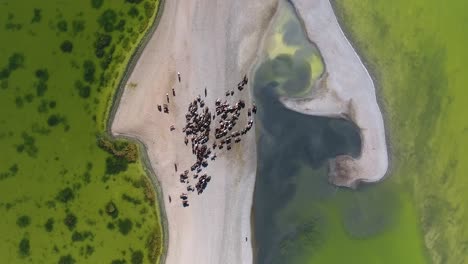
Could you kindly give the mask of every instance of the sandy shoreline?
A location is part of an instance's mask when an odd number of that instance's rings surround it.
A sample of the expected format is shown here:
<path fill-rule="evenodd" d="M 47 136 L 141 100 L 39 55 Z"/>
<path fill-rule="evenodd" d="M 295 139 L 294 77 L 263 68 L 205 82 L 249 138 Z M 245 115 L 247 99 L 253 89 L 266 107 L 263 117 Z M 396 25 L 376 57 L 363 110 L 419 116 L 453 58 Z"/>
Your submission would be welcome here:
<path fill-rule="evenodd" d="M 374 84 L 367 70 L 341 29 L 335 16 L 333 9 L 329 0 L 318 0 L 314 1 L 300 0 L 291 0 L 305 27 L 309 39 L 316 44 L 323 58 L 326 72 L 308 99 L 297 99 L 282 98 L 283 105 L 293 110 L 310 115 L 347 118 L 353 121 L 361 130 L 362 145 L 361 154 L 357 159 L 345 155 L 339 156 L 330 161 L 330 182 L 340 186 L 354 187 L 360 182 L 375 182 L 381 180 L 386 174 L 388 167 L 388 156 L 383 118 L 377 102 Z"/>
<path fill-rule="evenodd" d="M 213 106 L 216 98 L 223 97 L 224 92 L 234 88 L 244 74 L 249 71 L 256 54 L 260 39 L 275 10 L 275 0 L 259 3 L 249 1 L 221 2 L 207 0 L 203 1 L 167 1 L 157 29 L 149 41 L 127 82 L 137 85 L 128 85 L 124 90 L 110 130 L 114 135 L 135 138 L 144 144 L 148 153 L 148 158 L 162 188 L 162 203 L 165 209 L 169 234 L 166 263 L 252 263 L 251 229 L 250 218 L 256 169 L 256 156 L 255 137 L 253 133 L 248 134 L 243 139 L 243 144 L 236 145 L 230 153 L 217 153 L 219 158 L 208 166 L 207 173 L 212 175 L 212 180 L 206 191 L 200 196 L 189 194 L 190 206 L 184 209 L 178 197 L 185 189 L 174 170 L 174 162 L 181 168 L 190 167 L 194 160 L 190 150 L 183 142 L 181 129 L 185 120 L 184 115 L 189 102 L 198 95 L 202 95 L 204 88 L 208 87 L 207 105 Z M 174 87 L 177 96 L 171 98 L 169 115 L 158 112 L 156 105 L 164 103 L 167 93 L 171 94 Z M 235 94 L 236 99 L 242 98 L 248 103 L 252 100 L 250 91 Z M 177 82 L 177 72 L 181 72 L 182 82 Z M 169 125 L 175 125 L 176 131 L 169 131 Z M 172 198 L 172 203 L 167 199 L 170 194 Z"/>

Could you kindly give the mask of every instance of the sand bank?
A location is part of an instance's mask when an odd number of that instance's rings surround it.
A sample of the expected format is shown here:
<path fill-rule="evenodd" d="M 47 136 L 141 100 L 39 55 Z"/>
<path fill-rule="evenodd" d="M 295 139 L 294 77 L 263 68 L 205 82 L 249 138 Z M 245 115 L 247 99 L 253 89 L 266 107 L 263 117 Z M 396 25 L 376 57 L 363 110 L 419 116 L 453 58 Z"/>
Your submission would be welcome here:
<path fill-rule="evenodd" d="M 315 43 L 320 51 L 326 66 L 325 73 L 321 80 L 317 81 L 310 97 L 305 99 L 282 98 L 283 105 L 293 110 L 310 115 L 347 118 L 353 121 L 361 129 L 362 149 L 361 156 L 355 159 L 349 156 L 341 155 L 330 161 L 330 182 L 340 186 L 354 187 L 359 181 L 370 182 L 380 181 L 386 173 L 388 166 L 388 158 L 383 118 L 376 99 L 375 88 L 371 78 L 362 62 L 342 31 L 338 23 L 329 0 L 292 0 L 296 10 L 303 23 L 310 40 Z"/>
<path fill-rule="evenodd" d="M 276 9 L 276 0 L 256 1 L 241 0 L 233 1 L 200 0 L 195 1 L 170 0 L 165 2 L 164 10 L 158 26 L 135 66 L 121 97 L 111 128 L 113 134 L 136 138 L 146 146 L 149 160 L 162 188 L 169 233 L 166 264 L 190 263 L 213 264 L 227 264 L 252 263 L 252 251 L 250 217 L 256 170 L 256 150 L 254 133 L 246 134 L 241 144 L 235 145 L 229 153 L 219 153 L 216 162 L 211 162 L 206 172 L 213 178 L 203 195 L 189 194 L 190 207 L 183 208 L 179 196 L 182 192 L 187 192 L 184 184 L 180 184 L 178 175 L 182 169 L 189 168 L 195 161 L 189 146 L 185 146 L 181 129 L 185 122 L 185 113 L 189 102 L 198 95 L 203 95 L 205 86 L 208 90 L 207 105 L 214 106 L 215 99 L 223 97 L 225 91 L 233 89 L 245 73 L 248 73 L 257 53 L 260 40 Z M 166 93 L 170 93 L 169 114 L 159 113 L 156 105 L 166 103 Z M 249 90 L 234 96 L 245 100 L 248 105 L 252 99 Z M 181 73 L 181 82 L 177 82 L 177 72 Z M 178 164 L 179 173 L 174 171 L 174 163 Z M 176 89 L 176 97 L 172 97 L 172 88 Z M 176 131 L 168 130 L 171 125 L 175 125 Z M 172 202 L 167 198 L 170 194 Z"/>

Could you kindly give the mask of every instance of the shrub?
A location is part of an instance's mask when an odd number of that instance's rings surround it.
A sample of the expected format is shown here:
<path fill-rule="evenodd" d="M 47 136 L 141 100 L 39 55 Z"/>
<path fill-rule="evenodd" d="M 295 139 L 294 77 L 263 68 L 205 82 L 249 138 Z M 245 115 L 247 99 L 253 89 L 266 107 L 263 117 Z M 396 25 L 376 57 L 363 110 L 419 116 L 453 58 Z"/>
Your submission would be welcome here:
<path fill-rule="evenodd" d="M 19 252 L 20 256 L 25 257 L 30 255 L 30 243 L 29 239 L 25 238 L 24 238 L 20 241 L 19 246 Z"/>
<path fill-rule="evenodd" d="M 94 82 L 95 78 L 95 69 L 96 71 L 95 64 L 90 60 L 85 60 L 83 64 L 84 72 L 83 77 L 86 82 L 90 83 Z"/>
<path fill-rule="evenodd" d="M 114 29 L 114 27 L 118 17 L 116 12 L 115 11 L 111 9 L 106 9 L 101 15 L 98 20 L 99 25 L 107 32 L 112 32 Z"/>
<path fill-rule="evenodd" d="M 127 3 L 138 4 L 142 2 L 142 0 L 126 0 Z"/>
<path fill-rule="evenodd" d="M 17 222 L 16 220 L 17 225 L 21 228 L 27 227 L 30 223 L 31 221 L 29 216 L 25 215 L 18 217 Z"/>
<path fill-rule="evenodd" d="M 118 209 L 115 204 L 111 201 L 106 204 L 106 213 L 110 216 L 112 216 L 112 218 L 117 218 L 119 213 Z"/>
<path fill-rule="evenodd" d="M 35 75 L 40 81 L 45 82 L 49 79 L 49 74 L 47 69 L 37 69 L 35 73 Z"/>
<path fill-rule="evenodd" d="M 110 157 L 106 158 L 106 174 L 114 175 L 127 170 L 128 166 L 128 162 L 124 158 L 120 158 L 112 156 L 108 156 Z"/>
<path fill-rule="evenodd" d="M 35 8 L 34 9 L 34 13 L 33 17 L 31 21 L 31 23 L 36 23 L 40 22 L 42 17 L 41 14 L 41 9 Z"/>
<path fill-rule="evenodd" d="M 64 221 L 64 223 L 68 228 L 71 232 L 74 229 L 77 223 L 77 216 L 72 213 L 68 213 L 65 218 Z"/>
<path fill-rule="evenodd" d="M 67 40 L 63 41 L 60 47 L 60 49 L 63 51 L 61 52 L 67 53 L 71 53 L 73 49 L 73 45 L 71 41 Z"/>
<path fill-rule="evenodd" d="M 66 32 L 68 29 L 68 25 L 66 21 L 64 20 L 60 20 L 57 24 L 57 26 L 58 30 L 62 32 Z"/>
<path fill-rule="evenodd" d="M 54 219 L 53 218 L 49 218 L 44 225 L 45 228 L 47 232 L 49 232 L 53 231 L 54 221 Z"/>
<path fill-rule="evenodd" d="M 103 0 L 91 0 L 91 4 L 93 8 L 98 9 L 103 5 Z"/>
<path fill-rule="evenodd" d="M 56 126 L 62 122 L 63 120 L 63 118 L 58 115 L 54 114 L 53 114 L 51 115 L 50 115 L 47 121 L 48 125 L 51 126 Z"/>
<path fill-rule="evenodd" d="M 74 194 L 73 190 L 69 187 L 66 187 L 57 194 L 56 199 L 61 202 L 64 203 L 68 203 L 68 202 L 73 200 L 74 198 Z"/>
<path fill-rule="evenodd" d="M 60 258 L 58 262 L 58 264 L 74 264 L 76 262 L 74 258 L 69 254 L 68 255 L 62 256 Z"/>
<path fill-rule="evenodd" d="M 46 83 L 41 81 L 35 84 L 36 86 L 36 95 L 39 96 L 39 97 L 44 95 L 48 88 Z"/>
<path fill-rule="evenodd" d="M 14 53 L 9 57 L 9 61 L 8 68 L 9 72 L 16 70 L 19 68 L 24 66 L 24 63 L 25 59 L 23 54 L 19 53 Z"/>
<path fill-rule="evenodd" d="M 126 235 L 131 231 L 133 224 L 131 220 L 127 218 L 123 220 L 119 219 L 118 222 L 118 227 L 121 234 Z"/>
<path fill-rule="evenodd" d="M 132 253 L 131 259 L 131 263 L 134 264 L 142 264 L 143 262 L 143 256 L 144 256 L 142 251 L 138 250 Z"/>
<path fill-rule="evenodd" d="M 91 91 L 91 87 L 89 85 L 85 85 L 80 81 L 79 80 L 75 82 L 75 87 L 78 91 L 79 96 L 84 99 L 89 98 Z"/>
<path fill-rule="evenodd" d="M 133 18 L 138 17 L 139 13 L 138 9 L 135 7 L 133 6 L 129 9 L 128 14 L 131 18 Z"/>
<path fill-rule="evenodd" d="M 105 53 L 105 51 L 104 49 L 110 45 L 112 41 L 112 37 L 110 35 L 106 34 L 98 34 L 96 40 L 94 44 L 95 50 L 95 55 L 99 58 L 103 57 Z"/>

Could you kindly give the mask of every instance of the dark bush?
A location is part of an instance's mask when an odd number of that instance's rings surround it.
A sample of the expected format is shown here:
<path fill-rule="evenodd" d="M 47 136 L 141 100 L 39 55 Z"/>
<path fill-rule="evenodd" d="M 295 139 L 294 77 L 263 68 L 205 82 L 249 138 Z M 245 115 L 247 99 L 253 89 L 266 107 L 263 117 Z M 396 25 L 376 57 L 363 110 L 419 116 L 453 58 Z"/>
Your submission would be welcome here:
<path fill-rule="evenodd" d="M 91 91 L 91 87 L 89 85 L 85 85 L 80 81 L 79 80 L 75 82 L 75 87 L 77 90 L 80 97 L 85 99 L 88 98 L 89 98 Z"/>
<path fill-rule="evenodd" d="M 54 114 L 53 114 L 51 115 L 50 115 L 47 121 L 48 125 L 51 126 L 56 126 L 62 122 L 63 120 L 63 118 L 58 115 Z"/>
<path fill-rule="evenodd" d="M 49 79 L 49 74 L 47 69 L 37 69 L 35 73 L 35 75 L 40 81 L 45 82 Z"/>
<path fill-rule="evenodd" d="M 40 97 L 44 95 L 48 88 L 46 83 L 41 81 L 35 84 L 36 86 L 36 95 Z"/>
<path fill-rule="evenodd" d="M 95 78 L 95 70 L 96 72 L 95 64 L 90 60 L 85 60 L 83 64 L 84 72 L 83 77 L 86 82 L 90 83 L 94 82 Z"/>
<path fill-rule="evenodd" d="M 133 18 L 138 17 L 139 13 L 138 9 L 135 7 L 133 6 L 129 9 L 128 14 L 131 18 Z"/>
<path fill-rule="evenodd" d="M 9 61 L 8 68 L 9 72 L 16 70 L 19 68 L 24 66 L 24 63 L 25 59 L 23 54 L 19 53 L 14 53 L 9 57 Z"/>
<path fill-rule="evenodd" d="M 127 3 L 138 4 L 142 2 L 142 0 L 126 0 Z"/>
<path fill-rule="evenodd" d="M 27 227 L 30 223 L 30 217 L 26 215 L 25 215 L 18 217 L 18 218 L 16 222 L 18 226 L 22 228 Z"/>
<path fill-rule="evenodd" d="M 133 224 L 131 220 L 127 218 L 123 220 L 119 219 L 118 222 L 118 227 L 121 234 L 126 235 L 131 231 Z"/>
<path fill-rule="evenodd" d="M 116 12 L 115 11 L 111 9 L 106 9 L 101 15 L 98 20 L 99 25 L 107 32 L 111 32 L 114 30 L 115 24 L 117 21 L 118 16 Z"/>
<path fill-rule="evenodd" d="M 21 257 L 25 257 L 30 255 L 30 243 L 29 239 L 25 238 L 24 238 L 20 241 L 19 246 L 19 253 Z"/>
<path fill-rule="evenodd" d="M 0 80 L 4 80 L 8 78 L 9 77 L 11 72 L 10 71 L 10 70 L 6 68 L 1 70 L 0 71 Z"/>
<path fill-rule="evenodd" d="M 18 95 L 15 99 L 15 101 L 16 107 L 20 108 L 23 107 L 24 103 L 23 99 L 19 96 Z"/>
<path fill-rule="evenodd" d="M 110 156 L 107 158 L 106 159 L 106 174 L 108 174 L 112 175 L 117 174 L 123 171 L 126 171 L 128 167 L 128 162 L 126 159 L 118 157 Z"/>
<path fill-rule="evenodd" d="M 54 108 L 56 107 L 56 101 L 50 101 L 49 104 L 49 108 L 53 109 Z"/>
<path fill-rule="evenodd" d="M 66 21 L 64 20 L 60 20 L 57 24 L 57 26 L 58 30 L 62 32 L 66 32 L 68 29 L 68 25 Z"/>
<path fill-rule="evenodd" d="M 74 198 L 74 194 L 73 190 L 70 187 L 66 187 L 57 194 L 56 199 L 61 202 L 64 203 L 66 203 L 73 200 Z"/>
<path fill-rule="evenodd" d="M 77 216 L 72 213 L 68 213 L 65 218 L 64 221 L 64 223 L 68 228 L 71 232 L 74 229 L 77 223 Z"/>
<path fill-rule="evenodd" d="M 95 54 L 98 58 L 102 58 L 104 56 L 105 52 L 105 50 L 104 49 L 110 45 L 112 41 L 112 37 L 110 35 L 106 34 L 99 34 L 98 33 L 97 38 L 94 44 L 95 48 Z"/>
<path fill-rule="evenodd" d="M 49 218 L 44 225 L 45 228 L 47 232 L 49 232 L 53 231 L 54 221 L 54 219 L 53 218 Z"/>
<path fill-rule="evenodd" d="M 119 213 L 118 209 L 115 204 L 111 201 L 106 204 L 106 213 L 113 218 L 117 218 Z"/>
<path fill-rule="evenodd" d="M 91 0 L 91 4 L 93 8 L 98 9 L 103 5 L 103 0 Z"/>
<path fill-rule="evenodd" d="M 122 259 L 123 260 L 115 259 L 117 260 L 112 260 L 111 264 L 126 264 L 126 261 Z"/>
<path fill-rule="evenodd" d="M 58 264 L 72 264 L 76 263 L 75 259 L 69 254 L 67 254 L 69 255 L 61 256 L 58 262 Z"/>
<path fill-rule="evenodd" d="M 93 235 L 92 233 L 88 231 L 82 232 L 74 231 L 72 235 L 72 241 L 75 242 L 81 242 L 85 240 Z"/>
<path fill-rule="evenodd" d="M 142 264 L 143 262 L 143 258 L 144 256 L 142 251 L 138 250 L 132 253 L 131 259 L 131 263 L 134 264 Z"/>
<path fill-rule="evenodd" d="M 31 21 L 31 23 L 36 23 L 40 22 L 42 17 L 41 14 L 41 9 L 35 8 L 34 9 L 34 13 L 33 17 Z"/>
<path fill-rule="evenodd" d="M 60 49 L 63 51 L 61 52 L 67 53 L 71 53 L 73 49 L 73 43 L 71 41 L 67 40 L 63 41 L 60 47 Z"/>

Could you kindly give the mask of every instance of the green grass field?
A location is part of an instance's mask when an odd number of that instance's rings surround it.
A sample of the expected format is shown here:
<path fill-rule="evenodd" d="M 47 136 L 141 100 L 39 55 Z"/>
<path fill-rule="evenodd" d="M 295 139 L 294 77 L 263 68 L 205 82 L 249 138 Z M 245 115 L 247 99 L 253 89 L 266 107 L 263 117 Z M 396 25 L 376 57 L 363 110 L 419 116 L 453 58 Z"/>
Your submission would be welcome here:
<path fill-rule="evenodd" d="M 0 254 L 3 263 L 156 263 L 162 251 L 162 231 L 153 187 L 138 155 L 139 147 L 131 143 L 110 141 L 105 136 L 108 115 L 114 95 L 131 56 L 154 20 L 158 5 L 158 0 L 129 0 L 109 1 L 99 0 L 77 1 L 4 1 L 0 2 L 0 87 L 0 212 L 2 219 L 0 226 Z"/>
<path fill-rule="evenodd" d="M 348 0 L 350 1 L 334 1 L 343 25 L 361 54 L 368 63 L 372 72 L 376 79 L 386 118 L 386 125 L 391 139 L 392 165 L 391 181 L 400 185 L 399 189 L 402 196 L 412 203 L 418 217 L 417 228 L 421 229 L 421 235 L 430 258 L 435 263 L 468 263 L 468 191 L 468 165 L 465 161 L 468 157 L 468 126 L 467 112 L 468 86 L 468 51 L 466 47 L 468 43 L 468 2 L 461 0 L 442 2 L 434 0 L 422 1 Z"/>

